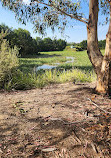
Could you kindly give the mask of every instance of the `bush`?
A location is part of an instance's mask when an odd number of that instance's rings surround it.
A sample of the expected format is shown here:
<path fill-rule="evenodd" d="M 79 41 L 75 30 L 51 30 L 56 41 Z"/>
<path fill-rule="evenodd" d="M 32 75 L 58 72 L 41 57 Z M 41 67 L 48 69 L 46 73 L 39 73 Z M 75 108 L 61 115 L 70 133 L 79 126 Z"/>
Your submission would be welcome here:
<path fill-rule="evenodd" d="M 19 52 L 17 47 L 15 46 L 12 50 L 9 46 L 9 42 L 7 40 L 3 40 L 2 44 L 1 42 L 0 57 L 0 88 L 4 88 L 4 85 L 9 82 L 11 81 L 12 77 L 13 74 L 16 68 L 19 64 L 19 60 L 18 60 L 17 56 Z"/>
<path fill-rule="evenodd" d="M 34 87 L 36 87 L 36 80 L 35 75 L 31 74 L 23 74 L 23 72 L 22 72 L 18 69 L 17 68 L 19 65 L 19 60 L 17 56 L 18 56 L 19 51 L 17 47 L 16 46 L 12 49 L 10 48 L 9 43 L 7 40 L 3 40 L 2 44 L 1 42 L 0 57 L 0 88 L 2 88 L 7 90 L 18 89 L 16 90 L 30 89 Z"/>
<path fill-rule="evenodd" d="M 6 89 L 10 90 L 13 89 L 20 90 L 24 90 L 34 88 L 36 87 L 36 78 L 34 74 L 29 74 L 31 73 L 26 74 L 20 71 L 21 70 L 16 70 L 14 74 L 13 72 L 11 83 L 6 85 L 5 88 Z"/>

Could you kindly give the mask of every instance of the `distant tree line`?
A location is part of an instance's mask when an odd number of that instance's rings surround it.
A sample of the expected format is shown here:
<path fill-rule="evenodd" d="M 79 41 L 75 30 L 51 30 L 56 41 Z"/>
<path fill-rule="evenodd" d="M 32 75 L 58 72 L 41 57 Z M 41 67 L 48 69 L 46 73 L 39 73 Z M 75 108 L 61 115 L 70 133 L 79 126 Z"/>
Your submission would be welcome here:
<path fill-rule="evenodd" d="M 7 35 L 5 37 L 9 42 L 10 47 L 12 48 L 16 45 L 19 49 L 19 53 L 21 56 L 25 56 L 31 54 L 38 54 L 38 52 L 47 51 L 63 51 L 61 50 L 65 49 L 66 45 L 66 41 L 61 39 L 57 40 L 57 39 L 52 40 L 52 39 L 48 37 L 43 39 L 39 37 L 36 37 L 36 39 L 32 38 L 30 32 L 24 29 L 18 28 L 20 29 L 14 29 L 10 28 L 7 26 L 3 24 L 1 24 L 0 27 L 0 34 L 2 31 L 7 32 Z"/>
<path fill-rule="evenodd" d="M 105 49 L 106 41 L 107 40 L 100 40 L 99 43 L 99 48 L 101 49 Z"/>
<path fill-rule="evenodd" d="M 87 48 L 87 40 L 83 40 L 83 41 L 79 43 L 74 43 L 76 42 L 72 43 L 74 42 L 70 43 L 67 43 L 67 45 L 72 46 L 79 47 L 83 50 L 86 50 Z M 101 49 L 105 49 L 106 40 L 100 40 L 99 43 L 99 48 Z"/>

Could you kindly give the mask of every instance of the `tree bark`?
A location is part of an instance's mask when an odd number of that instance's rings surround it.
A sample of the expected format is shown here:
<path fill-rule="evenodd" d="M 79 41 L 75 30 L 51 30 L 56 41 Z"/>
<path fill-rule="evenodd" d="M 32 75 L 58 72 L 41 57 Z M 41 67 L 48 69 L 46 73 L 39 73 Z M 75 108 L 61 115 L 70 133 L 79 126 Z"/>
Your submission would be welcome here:
<path fill-rule="evenodd" d="M 106 43 L 105 54 L 103 59 L 101 71 L 105 76 L 104 78 L 106 79 L 106 85 L 104 85 L 106 89 L 105 89 L 107 93 L 109 93 L 110 96 L 111 94 L 111 1 L 109 1 L 110 9 L 110 16 L 109 27 L 108 32 L 106 36 Z"/>
<path fill-rule="evenodd" d="M 97 75 L 96 91 L 100 93 L 104 93 L 104 94 L 108 93 L 111 94 L 111 14 L 110 16 L 110 20 L 109 29 L 106 38 L 106 45 L 104 58 L 102 55 L 99 49 L 98 42 L 97 30 L 98 18 L 99 5 L 98 0 L 90 0 L 89 9 L 89 21 L 87 27 L 87 52 L 90 60 L 92 64 Z M 110 8 L 110 15 L 111 13 L 111 6 Z"/>

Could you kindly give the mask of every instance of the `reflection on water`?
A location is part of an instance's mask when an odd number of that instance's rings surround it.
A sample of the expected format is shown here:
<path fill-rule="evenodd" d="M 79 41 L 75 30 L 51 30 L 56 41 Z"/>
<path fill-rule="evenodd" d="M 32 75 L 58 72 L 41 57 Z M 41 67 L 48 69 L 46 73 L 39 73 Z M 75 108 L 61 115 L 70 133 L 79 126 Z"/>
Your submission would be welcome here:
<path fill-rule="evenodd" d="M 58 66 L 49 65 L 43 64 L 45 65 L 39 66 L 37 67 L 36 70 L 37 71 L 41 69 L 49 69 L 56 68 Z"/>
<path fill-rule="evenodd" d="M 73 63 L 74 61 L 74 57 L 66 57 L 67 61 L 64 63 Z M 70 59 L 70 60 L 69 61 L 69 59 Z"/>
<path fill-rule="evenodd" d="M 54 65 L 49 65 L 45 64 L 41 66 L 36 67 L 35 70 L 36 71 L 43 69 L 43 70 L 48 69 L 52 69 L 57 67 L 60 63 L 54 63 Z M 73 63 L 74 61 L 74 57 L 66 57 L 67 61 L 64 63 Z"/>

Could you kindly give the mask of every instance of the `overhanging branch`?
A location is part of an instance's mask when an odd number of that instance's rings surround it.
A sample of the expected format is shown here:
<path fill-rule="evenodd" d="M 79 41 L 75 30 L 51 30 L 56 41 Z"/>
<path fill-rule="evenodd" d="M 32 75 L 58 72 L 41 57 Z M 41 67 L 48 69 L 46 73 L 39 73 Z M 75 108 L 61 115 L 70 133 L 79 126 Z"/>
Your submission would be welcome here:
<path fill-rule="evenodd" d="M 56 5 L 45 3 L 46 2 L 41 2 L 37 0 L 33 0 L 40 4 L 46 5 L 46 6 L 55 8 L 56 9 L 63 14 L 67 16 L 72 18 L 73 19 L 77 20 L 86 24 L 88 24 L 88 19 L 84 18 L 83 18 L 80 16 L 74 16 L 73 14 L 69 14 L 64 11 L 58 7 L 54 6 Z"/>

